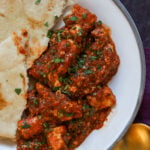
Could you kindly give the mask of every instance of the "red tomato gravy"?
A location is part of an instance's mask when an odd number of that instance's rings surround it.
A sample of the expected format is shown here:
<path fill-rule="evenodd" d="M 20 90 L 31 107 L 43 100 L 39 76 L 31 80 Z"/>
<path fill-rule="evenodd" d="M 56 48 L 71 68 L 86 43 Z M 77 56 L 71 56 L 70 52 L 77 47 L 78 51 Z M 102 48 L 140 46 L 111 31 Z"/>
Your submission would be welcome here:
<path fill-rule="evenodd" d="M 27 100 L 27 105 L 22 118 L 18 123 L 17 136 L 17 149 L 20 150 L 73 150 L 82 143 L 89 134 L 95 129 L 101 128 L 112 108 L 116 103 L 116 98 L 107 84 L 116 73 L 120 62 L 113 42 L 110 36 L 110 30 L 101 21 L 97 21 L 96 15 L 76 4 L 73 8 L 72 13 L 65 17 L 64 18 L 65 26 L 56 30 L 50 30 L 47 35 L 49 38 L 49 45 L 46 51 L 34 63 L 32 67 L 28 70 L 28 74 L 34 81 L 33 87 L 28 91 Z"/>

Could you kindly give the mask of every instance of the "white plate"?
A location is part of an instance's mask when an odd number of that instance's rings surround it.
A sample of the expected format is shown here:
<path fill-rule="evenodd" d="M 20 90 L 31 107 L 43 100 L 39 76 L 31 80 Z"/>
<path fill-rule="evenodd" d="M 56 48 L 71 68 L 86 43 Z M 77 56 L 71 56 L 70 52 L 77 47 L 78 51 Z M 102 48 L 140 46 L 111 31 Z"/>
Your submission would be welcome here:
<path fill-rule="evenodd" d="M 108 120 L 103 127 L 99 130 L 92 132 L 92 133 L 77 150 L 104 150 L 111 149 L 112 145 L 123 136 L 127 129 L 134 119 L 139 108 L 144 88 L 145 80 L 145 63 L 142 44 L 138 33 L 133 21 L 128 13 L 121 3 L 117 0 L 111 1 L 113 0 L 74 0 L 82 6 L 90 10 L 97 15 L 100 20 L 101 20 L 111 28 L 112 32 L 112 37 L 114 41 L 119 55 L 121 60 L 121 63 L 117 74 L 109 84 L 115 94 L 117 98 L 117 105 L 109 116 Z M 0 150 L 16 150 L 15 146 L 6 144 L 0 141 Z"/>

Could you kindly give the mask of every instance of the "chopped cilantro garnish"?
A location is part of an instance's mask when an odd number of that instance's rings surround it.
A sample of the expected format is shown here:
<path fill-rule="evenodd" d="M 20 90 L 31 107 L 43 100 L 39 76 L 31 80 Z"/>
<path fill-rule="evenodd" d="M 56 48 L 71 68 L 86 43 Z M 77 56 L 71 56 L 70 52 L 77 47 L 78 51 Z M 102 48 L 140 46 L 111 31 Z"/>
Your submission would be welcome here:
<path fill-rule="evenodd" d="M 47 37 L 50 38 L 53 36 L 53 31 L 49 30 L 47 33 Z"/>
<path fill-rule="evenodd" d="M 21 91 L 22 91 L 21 88 L 15 88 L 15 91 L 17 95 L 20 95 Z"/>
<path fill-rule="evenodd" d="M 90 109 L 90 114 L 88 115 L 93 116 L 94 115 L 95 109 L 93 108 Z"/>
<path fill-rule="evenodd" d="M 52 91 L 55 92 L 59 90 L 61 88 L 59 87 L 52 87 Z"/>
<path fill-rule="evenodd" d="M 98 25 L 102 25 L 102 21 L 98 21 L 97 23 Z"/>
<path fill-rule="evenodd" d="M 72 21 L 77 21 L 78 19 L 78 17 L 74 16 L 73 16 L 69 19 Z"/>
<path fill-rule="evenodd" d="M 70 45 L 70 43 L 68 42 L 66 42 L 66 47 L 69 47 Z"/>
<path fill-rule="evenodd" d="M 39 145 L 35 145 L 34 148 L 37 149 L 39 148 Z"/>
<path fill-rule="evenodd" d="M 55 19 L 56 20 L 59 18 L 56 14 Z"/>
<path fill-rule="evenodd" d="M 92 61 L 96 60 L 98 58 L 95 56 L 91 56 L 90 59 Z"/>
<path fill-rule="evenodd" d="M 47 22 L 44 24 L 47 28 L 49 25 L 49 23 Z"/>
<path fill-rule="evenodd" d="M 68 72 L 69 74 L 72 73 L 77 73 L 77 68 L 78 70 L 77 66 L 73 66 L 73 67 L 68 68 Z"/>
<path fill-rule="evenodd" d="M 64 31 L 64 29 L 59 29 L 61 30 L 57 30 L 56 33 L 63 33 Z"/>
<path fill-rule="evenodd" d="M 65 116 L 68 117 L 72 117 L 74 115 L 71 113 L 65 113 Z"/>
<path fill-rule="evenodd" d="M 85 110 L 90 109 L 90 106 L 86 104 L 82 106 L 82 109 Z"/>
<path fill-rule="evenodd" d="M 51 52 L 49 53 L 55 53 L 57 51 L 53 49 L 49 51 Z"/>
<path fill-rule="evenodd" d="M 65 59 L 56 57 L 51 61 L 54 63 L 63 63 L 65 61 L 63 60 Z"/>
<path fill-rule="evenodd" d="M 65 84 L 70 83 L 68 84 L 72 84 L 72 82 L 69 78 L 61 76 L 60 78 L 59 76 L 59 81 Z"/>
<path fill-rule="evenodd" d="M 87 55 L 85 54 L 82 56 L 85 58 L 87 58 Z"/>
<path fill-rule="evenodd" d="M 28 124 L 27 123 L 25 120 L 24 123 L 21 127 L 21 128 L 26 129 L 30 128 L 31 126 Z"/>
<path fill-rule="evenodd" d="M 84 70 L 85 75 L 88 75 L 93 73 L 93 71 L 91 70 Z"/>
<path fill-rule="evenodd" d="M 38 115 L 38 118 L 41 119 L 42 119 L 42 115 Z"/>
<path fill-rule="evenodd" d="M 99 63 L 97 66 L 98 71 L 99 70 L 103 69 L 102 68 L 102 67 Z"/>
<path fill-rule="evenodd" d="M 47 67 L 49 68 L 47 69 L 50 69 L 51 65 L 49 63 Z"/>
<path fill-rule="evenodd" d="M 71 29 L 75 30 L 77 29 L 77 28 L 76 26 Z"/>
<path fill-rule="evenodd" d="M 66 95 L 71 96 L 70 92 L 66 90 L 62 90 L 60 91 L 64 94 L 68 94 Z"/>
<path fill-rule="evenodd" d="M 36 5 L 40 4 L 41 0 L 36 0 L 35 3 Z"/>
<path fill-rule="evenodd" d="M 27 141 L 26 143 L 26 147 L 29 148 L 30 146 L 30 141 Z"/>
<path fill-rule="evenodd" d="M 34 104 L 38 105 L 39 103 L 35 98 L 33 101 Z"/>
<path fill-rule="evenodd" d="M 46 74 L 43 72 L 39 70 L 38 72 L 39 74 L 40 75 L 44 78 L 46 78 Z"/>
<path fill-rule="evenodd" d="M 91 44 L 87 43 L 86 42 L 85 49 L 88 49 L 90 45 Z"/>
<path fill-rule="evenodd" d="M 68 89 L 68 85 L 67 84 L 64 88 L 64 90 L 67 90 Z"/>
<path fill-rule="evenodd" d="M 61 117 L 65 116 L 64 115 L 62 110 L 58 110 L 57 115 L 57 116 Z"/>
<path fill-rule="evenodd" d="M 82 13 L 82 18 L 85 19 L 86 19 L 87 15 L 85 12 L 83 15 Z"/>
<path fill-rule="evenodd" d="M 83 34 L 83 30 L 80 28 L 78 31 L 77 35 L 80 36 L 84 35 Z"/>
<path fill-rule="evenodd" d="M 99 41 L 98 44 L 100 45 L 104 42 L 101 41 Z"/>
<path fill-rule="evenodd" d="M 98 57 L 99 59 L 102 54 L 102 51 L 101 50 L 98 50 L 94 53 L 97 55 L 97 59 Z"/>
<path fill-rule="evenodd" d="M 40 66 L 42 63 L 41 62 L 37 62 L 36 65 Z"/>
<path fill-rule="evenodd" d="M 49 124 L 45 122 L 44 121 L 43 126 L 47 129 L 49 129 Z"/>
<path fill-rule="evenodd" d="M 70 136 L 70 132 L 69 134 L 67 131 L 66 136 Z"/>
<path fill-rule="evenodd" d="M 24 76 L 21 72 L 20 74 L 20 77 L 23 78 L 24 78 Z"/>
<path fill-rule="evenodd" d="M 85 60 L 81 58 L 82 59 L 79 59 L 77 63 L 80 68 L 82 68 L 85 62 Z"/>
<path fill-rule="evenodd" d="M 58 31 L 57 36 L 58 42 L 61 42 L 61 33 L 59 32 Z"/>

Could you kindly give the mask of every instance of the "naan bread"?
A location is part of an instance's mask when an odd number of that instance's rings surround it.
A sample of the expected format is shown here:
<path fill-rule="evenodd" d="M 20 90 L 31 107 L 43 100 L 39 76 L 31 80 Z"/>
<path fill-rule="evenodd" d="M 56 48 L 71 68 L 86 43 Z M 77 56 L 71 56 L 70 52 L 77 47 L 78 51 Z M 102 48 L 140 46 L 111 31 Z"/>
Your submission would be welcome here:
<path fill-rule="evenodd" d="M 0 0 L 0 42 L 7 38 L 8 37 L 13 33 L 11 32 L 18 32 L 21 30 L 26 30 L 28 34 L 25 36 L 28 36 L 28 45 L 26 45 L 27 59 L 27 63 L 28 69 L 32 65 L 35 59 L 36 59 L 46 50 L 48 43 L 49 40 L 46 35 L 47 35 L 48 30 L 52 28 L 57 20 L 56 18 L 60 16 L 61 16 L 62 12 L 67 5 L 70 0 L 42 0 L 38 2 L 37 0 Z"/>
<path fill-rule="evenodd" d="M 0 136 L 9 138 L 14 139 L 16 134 L 17 124 L 18 121 L 21 117 L 23 110 L 25 109 L 26 103 L 27 83 L 28 85 L 27 73 L 25 63 L 25 55 L 21 54 L 19 50 L 19 49 L 24 43 L 21 39 L 20 44 L 21 45 L 16 45 L 16 40 L 15 42 L 16 35 L 14 35 L 1 42 L 0 45 Z"/>
<path fill-rule="evenodd" d="M 15 139 L 17 124 L 18 120 L 20 120 L 22 113 L 26 106 L 26 95 L 28 87 L 27 69 L 33 64 L 34 60 L 38 58 L 46 49 L 48 45 L 49 40 L 46 35 L 49 29 L 53 27 L 56 20 L 56 16 L 61 16 L 63 9 L 71 2 L 66 0 L 42 0 L 36 3 L 37 0 L 0 0 L 0 137 L 4 137 L 12 139 Z"/>

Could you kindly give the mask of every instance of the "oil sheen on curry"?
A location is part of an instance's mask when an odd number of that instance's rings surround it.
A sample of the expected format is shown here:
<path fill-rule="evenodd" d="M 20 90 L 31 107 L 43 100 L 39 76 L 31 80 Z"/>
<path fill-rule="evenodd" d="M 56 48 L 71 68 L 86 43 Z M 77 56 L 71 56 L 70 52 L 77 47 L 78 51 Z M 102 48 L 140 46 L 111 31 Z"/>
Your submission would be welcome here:
<path fill-rule="evenodd" d="M 107 84 L 116 73 L 119 65 L 119 58 L 116 52 L 114 44 L 110 36 L 110 30 L 100 21 L 98 21 L 96 15 L 76 4 L 73 7 L 72 13 L 65 17 L 64 18 L 65 27 L 55 30 L 51 30 L 46 34 L 49 38 L 49 45 L 47 49 L 34 63 L 27 73 L 34 82 L 32 84 L 32 88 L 28 92 L 28 96 L 27 105 L 22 118 L 18 123 L 17 138 L 17 149 L 20 150 L 73 150 L 80 145 L 93 130 L 101 128 L 106 120 L 112 108 L 116 103 L 115 97 L 111 90 L 107 85 Z"/>

